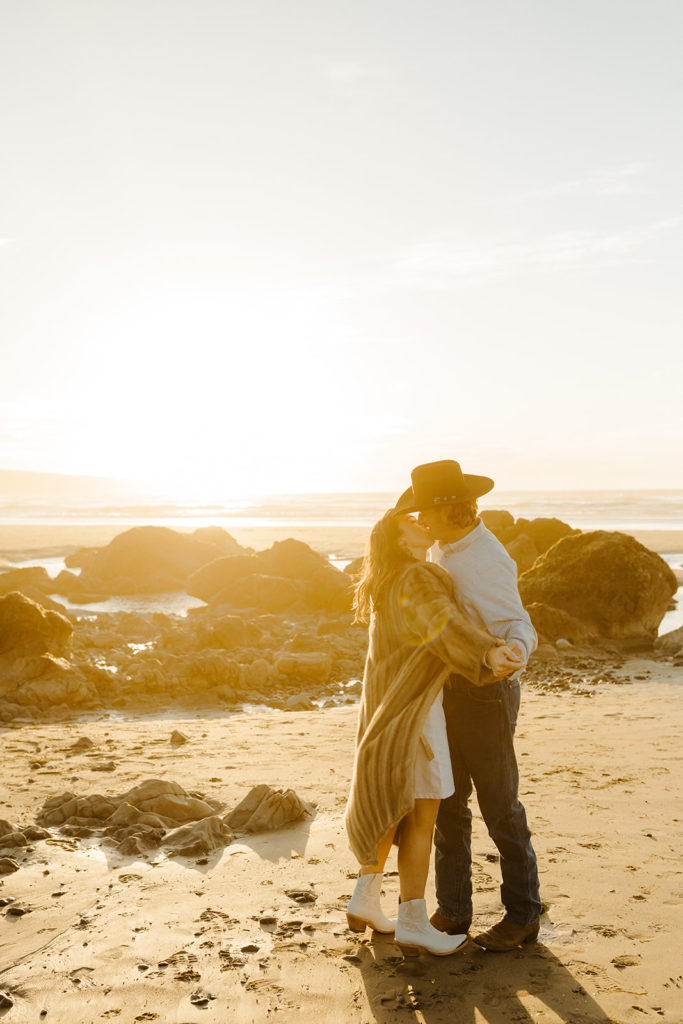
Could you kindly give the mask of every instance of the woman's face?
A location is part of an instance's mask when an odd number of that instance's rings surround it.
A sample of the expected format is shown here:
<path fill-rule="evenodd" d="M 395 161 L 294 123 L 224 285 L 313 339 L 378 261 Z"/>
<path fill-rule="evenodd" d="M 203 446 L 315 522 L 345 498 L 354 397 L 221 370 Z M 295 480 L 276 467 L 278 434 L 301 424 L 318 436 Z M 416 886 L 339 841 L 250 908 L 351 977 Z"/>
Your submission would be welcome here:
<path fill-rule="evenodd" d="M 424 558 L 426 551 L 432 546 L 433 541 L 429 532 L 426 527 L 422 526 L 412 514 L 405 514 L 398 517 L 398 524 L 400 543 L 418 558 Z"/>

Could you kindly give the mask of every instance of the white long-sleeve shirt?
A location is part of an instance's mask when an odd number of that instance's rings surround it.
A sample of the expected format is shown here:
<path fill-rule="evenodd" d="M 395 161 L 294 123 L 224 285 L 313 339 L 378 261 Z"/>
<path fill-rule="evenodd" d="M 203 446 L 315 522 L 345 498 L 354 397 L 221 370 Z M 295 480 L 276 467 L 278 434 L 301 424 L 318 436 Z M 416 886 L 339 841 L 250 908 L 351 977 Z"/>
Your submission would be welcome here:
<path fill-rule="evenodd" d="M 461 540 L 446 545 L 436 544 L 429 550 L 429 560 L 444 567 L 453 579 L 458 600 L 463 610 L 477 626 L 483 626 L 493 635 L 509 641 L 516 640 L 522 649 L 526 662 L 537 645 L 537 635 L 529 616 L 522 604 L 517 584 L 517 565 L 498 540 L 481 522 Z"/>

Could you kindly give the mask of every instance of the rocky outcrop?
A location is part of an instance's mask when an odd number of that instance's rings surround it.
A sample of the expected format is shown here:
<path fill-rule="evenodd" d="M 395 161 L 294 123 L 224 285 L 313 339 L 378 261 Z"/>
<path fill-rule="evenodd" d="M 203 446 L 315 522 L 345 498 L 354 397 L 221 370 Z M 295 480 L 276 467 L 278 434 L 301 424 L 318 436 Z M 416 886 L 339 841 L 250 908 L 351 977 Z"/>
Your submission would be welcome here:
<path fill-rule="evenodd" d="M 274 789 L 264 784 L 253 788 L 233 811 L 223 817 L 224 822 L 229 828 L 250 833 L 255 833 L 277 829 L 307 817 L 313 817 L 315 811 L 312 805 L 300 799 L 293 790 Z"/>
<path fill-rule="evenodd" d="M 563 639 L 567 640 L 574 644 L 592 643 L 598 639 L 597 634 L 586 624 L 562 610 L 542 603 L 535 602 L 527 605 L 527 610 L 541 641 L 545 640 L 553 642 Z"/>
<path fill-rule="evenodd" d="M 659 652 L 669 655 L 674 655 L 683 654 L 683 626 L 664 634 L 657 639 L 655 643 L 655 649 Z"/>
<path fill-rule="evenodd" d="M 0 595 L 4 595 L 13 591 L 22 592 L 28 587 L 32 590 L 50 592 L 45 589 L 50 587 L 52 582 L 45 568 L 41 566 L 35 566 L 7 570 L 0 573 Z"/>
<path fill-rule="evenodd" d="M 12 592 L 0 598 L 0 658 L 5 666 L 10 662 L 20 659 L 39 656 L 45 653 L 61 656 L 67 653 L 73 632 L 73 626 L 67 618 L 51 610 L 46 610 L 20 593 Z"/>
<path fill-rule="evenodd" d="M 156 593 L 184 589 L 189 576 L 201 566 L 223 556 L 244 554 L 244 550 L 227 532 L 217 528 L 200 529 L 193 534 L 181 533 L 165 527 L 142 526 L 133 528 L 118 535 L 104 548 L 83 549 L 66 559 L 67 566 L 82 568 L 80 580 L 84 592 L 111 594 Z"/>
<path fill-rule="evenodd" d="M 505 510 L 483 510 L 479 515 L 486 526 L 501 542 L 516 563 L 520 575 L 530 569 L 538 558 L 564 537 L 577 535 L 581 532 L 556 518 L 539 517 L 532 520 L 521 518 L 515 520 L 511 513 Z"/>
<path fill-rule="evenodd" d="M 273 544 L 271 548 L 253 555 L 234 558 L 221 558 L 201 568 L 190 577 L 187 584 L 187 592 L 215 606 L 225 605 L 236 608 L 255 608 L 267 612 L 281 612 L 295 606 L 328 611 L 350 611 L 351 605 L 352 585 L 347 575 L 330 565 L 327 559 L 302 542 L 290 539 Z"/>
<path fill-rule="evenodd" d="M 140 856 L 161 846 L 171 855 L 189 857 L 204 856 L 229 844 L 234 838 L 233 830 L 253 832 L 279 828 L 314 813 L 314 809 L 291 790 L 276 790 L 266 785 L 254 787 L 243 801 L 231 812 L 220 817 L 223 806 L 219 801 L 187 791 L 176 782 L 150 779 L 119 796 L 88 795 L 80 796 L 66 792 L 46 800 L 37 818 L 40 827 L 27 833 L 31 839 L 48 837 L 45 828 L 58 828 L 64 835 L 80 838 L 98 836 L 125 855 Z M 19 833 L 9 823 L 0 821 L 0 833 L 4 830 L 13 836 Z M 26 844 L 16 841 L 7 848 L 15 848 Z"/>
<path fill-rule="evenodd" d="M 0 599 L 0 719 L 5 721 L 37 711 L 44 712 L 55 706 L 66 708 L 93 706 L 98 700 L 97 689 L 69 660 L 73 629 L 71 622 L 63 616 L 51 610 L 46 610 L 22 594 L 10 593 Z"/>
<path fill-rule="evenodd" d="M 661 621 L 677 588 L 675 576 L 664 560 L 631 537 L 618 532 L 592 531 L 586 533 L 564 537 L 550 548 L 519 580 L 520 593 L 526 607 L 539 603 L 561 611 L 573 617 L 599 637 L 625 641 L 638 641 L 652 644 Z"/>

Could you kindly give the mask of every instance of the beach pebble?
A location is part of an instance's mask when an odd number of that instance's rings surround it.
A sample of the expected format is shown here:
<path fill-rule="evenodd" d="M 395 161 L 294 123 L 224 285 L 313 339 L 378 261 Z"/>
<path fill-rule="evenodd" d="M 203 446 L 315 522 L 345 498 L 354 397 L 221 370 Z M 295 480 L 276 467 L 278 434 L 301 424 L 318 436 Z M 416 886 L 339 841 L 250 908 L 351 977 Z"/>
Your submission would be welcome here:
<path fill-rule="evenodd" d="M 312 890 L 287 890 L 286 895 L 291 899 L 300 904 L 314 903 L 318 897 Z"/>
<path fill-rule="evenodd" d="M 84 751 L 91 749 L 96 744 L 87 736 L 82 736 L 69 747 L 68 750 L 73 753 Z"/>
<path fill-rule="evenodd" d="M 12 905 L 7 908 L 6 914 L 10 916 L 14 916 L 19 917 L 24 915 L 29 912 L 28 908 L 23 907 L 19 905 Z"/>
<path fill-rule="evenodd" d="M 621 955 L 612 959 L 611 962 L 617 969 L 623 969 L 627 967 L 636 966 L 640 965 L 640 959 L 636 957 L 628 955 Z"/>

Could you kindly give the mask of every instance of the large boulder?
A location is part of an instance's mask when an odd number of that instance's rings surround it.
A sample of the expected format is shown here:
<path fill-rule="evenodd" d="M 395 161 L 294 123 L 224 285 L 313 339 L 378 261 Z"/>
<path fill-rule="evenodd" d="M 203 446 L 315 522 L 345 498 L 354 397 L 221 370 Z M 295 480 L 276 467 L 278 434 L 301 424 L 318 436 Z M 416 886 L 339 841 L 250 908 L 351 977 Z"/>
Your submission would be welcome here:
<path fill-rule="evenodd" d="M 258 574 L 254 574 L 228 585 L 212 597 L 210 605 L 218 607 L 223 605 L 243 609 L 247 608 L 274 613 L 283 612 L 299 602 L 304 597 L 305 589 L 300 581 Z"/>
<path fill-rule="evenodd" d="M 267 575 L 283 577 L 299 580 L 311 580 L 321 569 L 332 568 L 325 556 L 317 552 L 303 542 L 290 538 L 285 540 L 274 543 L 271 548 L 258 552 L 255 557 L 259 559 L 262 567 L 260 571 Z"/>
<path fill-rule="evenodd" d="M 590 643 L 598 639 L 597 635 L 588 625 L 562 610 L 542 603 L 535 602 L 528 605 L 527 609 L 533 625 L 540 638 L 553 642 L 559 639 L 565 639 L 574 644 Z"/>
<path fill-rule="evenodd" d="M 507 552 L 517 564 L 518 575 L 520 575 L 532 567 L 540 553 L 534 541 L 526 534 L 520 534 L 507 543 L 506 548 Z"/>
<path fill-rule="evenodd" d="M 70 559 L 68 565 L 82 565 L 81 579 L 83 590 L 87 592 L 114 594 L 143 593 L 155 593 L 185 588 L 189 576 L 200 567 L 226 554 L 227 546 L 236 554 L 244 550 L 224 531 L 220 531 L 221 541 L 217 542 L 213 531 L 207 536 L 203 531 L 199 536 L 177 532 L 166 527 L 140 525 L 117 535 L 105 548 L 97 549 L 89 558 L 80 553 L 78 559 Z"/>
<path fill-rule="evenodd" d="M 525 535 L 533 541 L 540 554 L 544 553 L 556 543 L 564 537 L 577 535 L 581 532 L 556 518 L 546 518 L 540 517 L 532 520 L 521 518 L 516 521 L 514 529 L 517 537 Z"/>
<path fill-rule="evenodd" d="M 677 588 L 675 576 L 664 560 L 631 537 L 618 532 L 593 531 L 564 537 L 552 546 L 519 580 L 520 594 L 526 607 L 536 602 L 564 611 L 587 626 L 594 633 L 605 638 L 628 640 L 652 640 Z"/>
<path fill-rule="evenodd" d="M 485 525 L 506 547 L 513 558 L 517 559 L 510 549 L 512 543 L 523 537 L 534 544 L 538 554 L 542 554 L 564 536 L 574 535 L 580 532 L 557 518 L 547 517 L 539 517 L 532 519 L 520 518 L 515 521 L 511 513 L 505 510 L 482 510 L 480 516 Z"/>
<path fill-rule="evenodd" d="M 44 567 L 39 566 L 12 569 L 0 573 L 0 596 L 15 591 L 23 592 L 26 587 L 39 591 L 50 592 L 52 581 Z"/>
<path fill-rule="evenodd" d="M 0 664 L 22 658 L 38 657 L 46 653 L 62 656 L 67 652 L 73 633 L 73 626 L 66 617 L 54 611 L 46 610 L 22 594 L 16 592 L 12 592 L 0 598 Z"/>
<path fill-rule="evenodd" d="M 201 567 L 190 575 L 186 584 L 186 589 L 188 593 L 204 601 L 209 602 L 224 589 L 249 576 L 263 572 L 262 564 L 254 555 L 241 555 L 220 557 Z"/>

